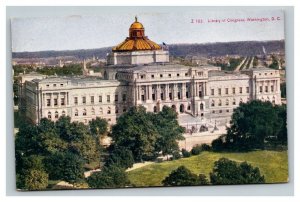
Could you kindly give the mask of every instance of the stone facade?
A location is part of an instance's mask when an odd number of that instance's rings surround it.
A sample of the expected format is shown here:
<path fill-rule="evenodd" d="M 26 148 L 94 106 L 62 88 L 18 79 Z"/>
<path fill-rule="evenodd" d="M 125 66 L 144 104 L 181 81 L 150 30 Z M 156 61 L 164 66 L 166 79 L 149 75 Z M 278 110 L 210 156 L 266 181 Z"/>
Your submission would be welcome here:
<path fill-rule="evenodd" d="M 112 50 L 107 56 L 107 65 L 102 73 L 103 77 L 90 76 L 74 77 L 47 77 L 43 76 L 29 77 L 21 82 L 21 104 L 28 118 L 35 123 L 39 123 L 40 119 L 45 117 L 55 121 L 61 116 L 70 116 L 72 121 L 87 122 L 97 117 L 106 118 L 110 124 L 114 124 L 119 116 L 133 106 L 143 105 L 149 112 L 159 112 L 163 106 L 169 106 L 179 113 L 179 123 L 188 128 L 189 118 L 201 125 L 216 123 L 224 125 L 229 122 L 234 109 L 242 102 L 246 102 L 256 99 L 272 102 L 274 104 L 281 104 L 280 81 L 280 71 L 262 67 L 253 68 L 236 72 L 226 72 L 217 67 L 207 65 L 195 66 L 187 66 L 169 63 L 169 50 L 164 50 L 158 45 L 144 37 L 144 27 L 136 21 L 130 27 L 130 38 Z M 129 45 L 123 45 L 126 43 L 132 43 L 132 50 L 128 50 Z M 183 116 L 187 121 L 180 121 Z M 140 34 L 140 38 L 133 37 Z M 136 48 L 133 44 L 140 44 Z"/>

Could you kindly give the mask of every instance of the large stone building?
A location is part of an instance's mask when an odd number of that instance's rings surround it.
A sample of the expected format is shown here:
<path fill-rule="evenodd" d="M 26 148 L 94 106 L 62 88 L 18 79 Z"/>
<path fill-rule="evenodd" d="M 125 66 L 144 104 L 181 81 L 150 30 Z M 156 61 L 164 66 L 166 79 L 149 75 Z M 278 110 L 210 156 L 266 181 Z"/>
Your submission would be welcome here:
<path fill-rule="evenodd" d="M 281 104 L 280 81 L 279 71 L 262 67 L 249 69 L 237 72 L 226 72 L 217 67 L 207 65 L 197 66 L 187 66 L 169 63 L 169 51 L 145 37 L 144 26 L 136 20 L 129 28 L 129 36 L 121 43 L 112 49 L 112 52 L 107 55 L 107 65 L 102 73 L 103 78 L 87 76 L 79 77 L 41 77 L 24 82 L 21 89 L 23 98 L 22 104 L 25 109 L 26 115 L 33 123 L 38 123 L 41 118 L 45 117 L 55 121 L 61 116 L 70 116 L 72 121 L 78 121 L 86 123 L 93 118 L 100 117 L 107 119 L 112 124 L 116 123 L 116 118 L 133 106 L 143 105 L 149 112 L 158 112 L 165 106 L 172 107 L 179 115 L 180 124 L 186 127 L 191 127 L 195 119 L 199 128 L 203 125 L 217 122 L 221 124 L 228 123 L 234 108 L 238 107 L 239 103 L 257 99 L 269 101 L 275 104 Z"/>

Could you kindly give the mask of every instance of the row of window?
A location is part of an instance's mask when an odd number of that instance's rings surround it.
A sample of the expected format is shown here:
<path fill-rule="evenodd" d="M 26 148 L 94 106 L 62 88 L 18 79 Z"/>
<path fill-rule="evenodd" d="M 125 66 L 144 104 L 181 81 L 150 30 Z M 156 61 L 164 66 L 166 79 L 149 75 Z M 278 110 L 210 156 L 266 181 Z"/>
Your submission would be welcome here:
<path fill-rule="evenodd" d="M 63 84 L 52 84 L 53 87 L 57 87 L 58 86 L 63 87 L 65 85 Z M 50 84 L 47 84 L 46 86 L 47 88 L 50 87 Z"/>
<path fill-rule="evenodd" d="M 58 98 L 54 98 L 53 100 L 53 104 L 54 106 L 58 106 L 59 99 Z M 60 105 L 63 106 L 65 105 L 65 98 L 60 98 Z M 51 99 L 49 98 L 47 99 L 46 100 L 46 106 L 51 106 Z"/>
<path fill-rule="evenodd" d="M 222 88 L 218 88 L 217 91 L 218 91 L 218 95 L 222 95 L 223 94 L 228 95 L 229 93 L 229 88 L 225 88 L 224 90 L 226 91 L 222 92 Z M 243 94 L 243 87 L 239 87 L 238 90 L 239 88 L 239 94 Z M 233 87 L 231 92 L 233 93 L 231 94 L 236 94 L 236 89 L 237 88 Z M 215 95 L 215 89 L 211 89 L 211 95 Z M 246 93 L 249 93 L 249 87 L 246 87 Z"/>
<path fill-rule="evenodd" d="M 59 118 L 59 113 L 57 110 L 54 114 L 54 118 L 57 119 Z M 47 113 L 47 117 L 50 119 L 52 119 L 52 113 L 50 111 Z M 66 114 L 66 112 L 64 111 L 62 111 L 61 116 L 65 116 Z"/>
<path fill-rule="evenodd" d="M 265 89 L 262 88 L 264 87 L 262 86 L 259 87 L 259 92 L 262 93 L 263 93 L 263 89 L 264 90 L 264 92 L 268 93 L 269 91 L 269 86 L 265 86 Z M 274 92 L 274 87 L 272 84 L 270 87 L 270 92 Z"/>
<path fill-rule="evenodd" d="M 164 75 L 165 74 L 161 74 L 160 73 L 159 78 L 164 78 L 165 75 L 166 77 L 167 78 L 172 78 L 172 74 Z M 140 79 L 146 79 L 146 75 L 140 75 Z M 153 73 L 151 76 L 151 79 L 154 79 L 155 77 L 155 76 Z M 178 77 L 180 77 L 180 74 L 178 73 L 175 75 Z M 186 78 L 188 76 L 190 75 L 187 73 L 185 73 Z M 203 76 L 203 73 L 202 74 Z"/>
<path fill-rule="evenodd" d="M 74 116 L 87 116 L 88 114 L 87 115 L 87 110 L 85 109 L 84 108 L 80 114 L 78 109 L 75 109 L 74 114 Z M 97 114 L 101 114 L 99 115 L 106 114 L 112 114 L 112 111 L 110 107 L 109 106 L 105 112 L 103 109 L 104 108 L 100 108 Z M 91 115 L 96 115 L 96 112 L 94 108 L 92 108 L 91 113 Z M 119 109 L 120 108 L 116 107 L 114 113 L 115 111 L 115 115 L 116 114 L 120 113 Z M 126 112 L 126 108 L 124 107 L 122 110 L 122 112 Z"/>
<path fill-rule="evenodd" d="M 211 107 L 215 107 L 216 105 L 216 104 L 215 100 L 212 100 L 211 103 Z M 221 99 L 220 98 L 217 104 L 218 106 L 222 106 L 223 104 Z M 225 106 L 229 106 L 230 102 L 229 99 L 226 99 L 225 104 Z M 232 101 L 232 105 L 236 105 L 236 99 L 233 99 Z M 239 103 L 242 103 L 243 101 L 243 100 L 241 97 Z M 249 98 L 248 99 L 249 101 Z"/>
<path fill-rule="evenodd" d="M 95 101 L 95 96 L 90 96 L 90 104 L 94 104 L 96 100 Z M 84 97 L 81 97 L 82 104 L 86 104 L 87 102 L 86 96 L 82 96 Z M 106 102 L 109 103 L 111 102 L 111 95 L 106 95 Z M 99 95 L 101 96 L 98 96 L 98 103 L 102 103 L 103 101 L 103 96 Z M 74 97 L 74 104 L 77 105 L 78 105 L 79 101 L 78 103 L 78 97 Z M 120 101 L 119 100 L 119 95 L 116 94 L 114 100 L 116 102 Z M 122 97 L 122 101 L 125 102 L 126 102 L 126 94 L 123 94 Z"/>

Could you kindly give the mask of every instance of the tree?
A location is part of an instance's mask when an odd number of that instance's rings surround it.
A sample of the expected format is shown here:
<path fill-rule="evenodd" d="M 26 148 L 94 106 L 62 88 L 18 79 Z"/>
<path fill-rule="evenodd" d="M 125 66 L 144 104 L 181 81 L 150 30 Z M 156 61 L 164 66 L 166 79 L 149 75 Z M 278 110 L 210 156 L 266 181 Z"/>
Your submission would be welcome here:
<path fill-rule="evenodd" d="M 188 169 L 184 166 L 181 166 L 174 170 L 162 181 L 162 184 L 165 186 L 188 186 L 197 185 L 199 184 L 199 180 L 197 175 L 194 174 Z"/>
<path fill-rule="evenodd" d="M 87 180 L 89 187 L 94 188 L 120 188 L 125 187 L 130 185 L 130 181 L 129 181 L 126 173 L 124 169 L 116 166 L 110 166 L 108 167 L 104 167 L 102 171 L 93 173 Z"/>
<path fill-rule="evenodd" d="M 95 118 L 97 119 L 91 119 L 93 120 L 89 122 L 90 130 L 92 135 L 96 137 L 99 137 L 106 134 L 107 132 L 108 126 L 108 122 L 104 119 L 97 117 Z"/>
<path fill-rule="evenodd" d="M 214 167 L 212 172 L 210 174 L 210 180 L 212 184 L 217 185 L 243 184 L 253 184 L 264 183 L 265 181 L 264 176 L 261 176 L 259 169 L 260 168 L 254 167 L 256 168 L 253 167 L 249 164 L 245 162 L 238 164 L 237 162 L 224 158 L 220 159 L 214 163 Z"/>
<path fill-rule="evenodd" d="M 63 180 L 72 183 L 74 183 L 83 179 L 84 169 L 84 163 L 83 159 L 79 156 L 73 153 L 69 152 L 61 153 L 63 152 L 58 152 L 54 154 L 45 159 L 45 167 L 47 171 L 49 174 L 49 179 L 54 180 Z"/>
<path fill-rule="evenodd" d="M 198 179 L 198 184 L 201 185 L 208 185 L 209 183 L 209 182 L 205 174 L 199 174 Z"/>
<path fill-rule="evenodd" d="M 149 113 L 147 113 L 145 108 L 141 106 L 137 106 L 139 107 L 134 107 L 130 108 L 128 112 L 123 114 L 117 119 L 117 123 L 112 127 L 112 132 L 111 136 L 114 143 L 117 147 L 123 147 L 129 149 L 133 154 L 135 160 L 138 161 L 145 159 L 153 158 L 155 151 L 155 144 L 158 137 L 158 133 L 152 121 Z"/>
<path fill-rule="evenodd" d="M 25 184 L 24 188 L 30 190 L 40 190 L 45 189 L 48 185 L 48 175 L 45 171 L 33 169 L 34 170 L 29 170 L 25 176 Z"/>
<path fill-rule="evenodd" d="M 115 148 L 110 154 L 107 159 L 106 162 L 107 165 L 116 165 L 119 167 L 126 169 L 132 167 L 134 163 L 134 160 L 133 155 L 131 151 L 125 148 Z"/>
<path fill-rule="evenodd" d="M 264 102 L 257 100 L 246 103 L 241 103 L 239 107 L 235 109 L 233 115 L 232 114 L 231 127 L 227 129 L 227 134 L 225 140 L 225 146 L 231 150 L 246 151 L 254 149 L 264 149 L 266 141 L 272 139 L 276 139 L 283 135 L 287 135 L 286 130 L 286 111 L 284 106 L 274 106 L 269 102 Z"/>
<path fill-rule="evenodd" d="M 178 140 L 183 140 L 184 138 L 182 134 L 184 133 L 184 128 L 180 126 L 177 119 L 177 115 L 176 111 L 169 107 L 165 106 L 164 106 L 162 110 L 157 114 L 153 114 L 152 119 L 152 121 L 157 130 L 159 134 L 158 138 L 156 142 L 156 151 L 158 152 L 162 151 L 163 156 L 164 155 L 171 154 L 176 151 L 179 151 Z"/>

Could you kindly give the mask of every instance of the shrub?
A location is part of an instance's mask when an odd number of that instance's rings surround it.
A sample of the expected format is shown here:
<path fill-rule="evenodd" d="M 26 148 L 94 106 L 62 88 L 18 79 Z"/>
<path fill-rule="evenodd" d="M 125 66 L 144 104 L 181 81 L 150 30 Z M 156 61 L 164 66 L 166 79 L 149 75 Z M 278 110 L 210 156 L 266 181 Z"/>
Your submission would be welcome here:
<path fill-rule="evenodd" d="M 194 155 L 199 155 L 200 154 L 202 150 L 202 146 L 201 145 L 197 145 L 193 147 L 191 151 L 191 154 Z"/>
<path fill-rule="evenodd" d="M 191 156 L 191 153 L 188 151 L 184 149 L 182 149 L 182 155 L 185 159 L 186 158 Z"/>

